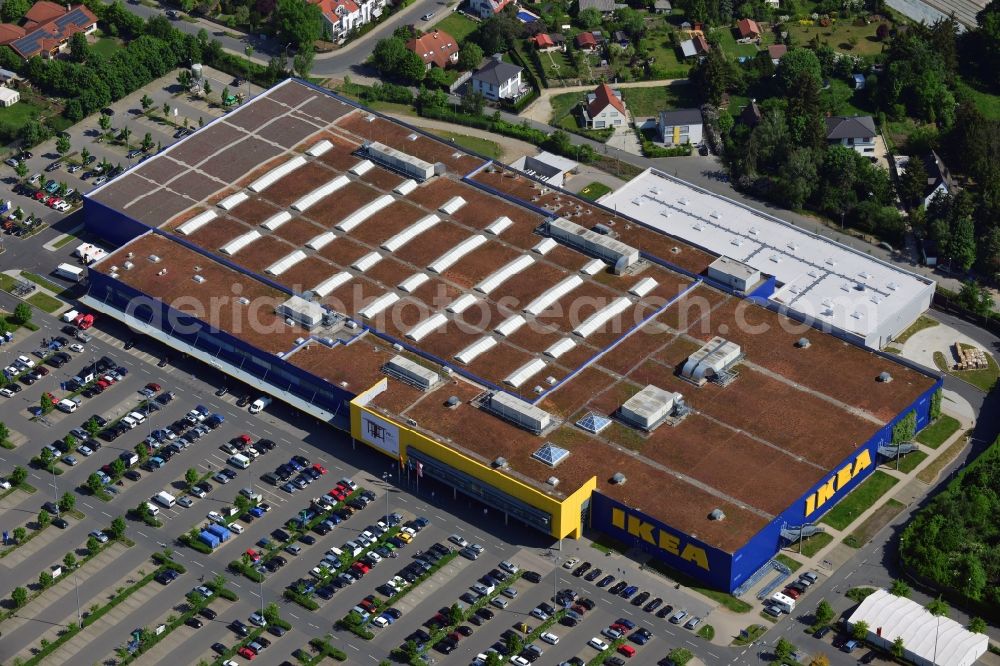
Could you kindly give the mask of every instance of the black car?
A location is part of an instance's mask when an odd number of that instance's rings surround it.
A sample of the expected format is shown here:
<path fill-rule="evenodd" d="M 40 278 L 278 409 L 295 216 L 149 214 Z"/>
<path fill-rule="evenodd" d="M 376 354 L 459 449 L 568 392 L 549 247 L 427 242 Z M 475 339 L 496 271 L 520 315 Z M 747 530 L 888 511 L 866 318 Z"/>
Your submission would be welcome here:
<path fill-rule="evenodd" d="M 821 639 L 827 635 L 831 630 L 831 626 L 824 626 L 819 629 L 813 633 L 813 638 Z"/>
<path fill-rule="evenodd" d="M 268 631 L 277 637 L 281 637 L 286 633 L 286 629 L 276 624 L 272 624 L 268 627 Z M 258 637 L 258 642 L 260 641 L 260 637 Z"/>
<path fill-rule="evenodd" d="M 196 617 L 193 616 L 184 622 L 186 625 L 196 629 L 203 627 L 203 622 Z"/>
<path fill-rule="evenodd" d="M 320 536 L 324 536 L 332 530 L 328 526 L 323 523 L 320 523 L 313 527 L 313 531 Z"/>
<path fill-rule="evenodd" d="M 480 608 L 475 611 L 475 614 L 484 620 L 490 620 L 494 618 L 494 613 L 486 608 Z"/>
<path fill-rule="evenodd" d="M 648 613 L 654 612 L 656 610 L 662 605 L 663 601 L 661 598 L 657 597 L 647 603 L 643 610 Z"/>
<path fill-rule="evenodd" d="M 247 637 L 250 632 L 249 628 L 243 623 L 239 620 L 234 620 L 229 626 L 229 628 L 242 637 Z"/>
<path fill-rule="evenodd" d="M 578 622 L 575 618 L 569 615 L 565 615 L 558 621 L 562 625 L 571 628 L 577 626 Z"/>
<path fill-rule="evenodd" d="M 236 478 L 237 474 L 236 472 L 229 468 L 223 468 L 220 472 L 225 476 L 232 480 Z"/>
<path fill-rule="evenodd" d="M 611 584 L 615 581 L 615 577 L 611 575 L 608 575 L 603 578 L 597 583 L 597 587 L 602 588 L 606 587 Z"/>
<path fill-rule="evenodd" d="M 266 439 L 260 439 L 254 446 L 260 451 L 270 451 L 274 449 L 276 445 L 272 440 Z"/>
<path fill-rule="evenodd" d="M 581 577 L 590 569 L 592 565 L 588 562 L 584 562 L 575 569 L 572 574 L 575 577 Z"/>
<path fill-rule="evenodd" d="M 649 599 L 650 595 L 647 591 L 641 592 L 632 599 L 631 602 L 633 606 L 640 606 L 646 602 Z"/>
<path fill-rule="evenodd" d="M 222 644 L 217 642 L 217 643 L 212 644 L 211 649 L 217 653 L 217 654 L 221 655 L 225 654 L 228 650 L 226 646 Z"/>
<path fill-rule="evenodd" d="M 201 616 L 209 620 L 215 620 L 217 616 L 217 612 L 207 607 L 200 610 L 199 613 Z"/>
<path fill-rule="evenodd" d="M 458 642 L 451 638 L 446 638 L 438 642 L 434 647 L 436 650 L 445 655 L 449 654 L 455 650 Z"/>
<path fill-rule="evenodd" d="M 620 581 L 617 583 L 608 590 L 610 594 L 616 595 L 620 593 L 629 586 L 626 581 Z"/>
<path fill-rule="evenodd" d="M 596 580 L 601 577 L 603 573 L 602 569 L 598 568 L 594 568 L 589 571 L 584 577 L 584 579 L 591 582 Z"/>
<path fill-rule="evenodd" d="M 131 469 L 124 473 L 125 477 L 133 481 L 139 481 L 141 478 L 141 474 L 137 470 Z"/>
<path fill-rule="evenodd" d="M 180 576 L 176 571 L 171 569 L 167 569 L 157 575 L 154 579 L 162 585 L 167 585 Z"/>
<path fill-rule="evenodd" d="M 219 397 L 225 396 L 228 392 L 229 391 L 228 387 L 224 386 L 223 386 L 215 392 L 215 395 Z"/>
<path fill-rule="evenodd" d="M 249 394 L 245 394 L 241 396 L 237 403 L 237 407 L 244 407 L 250 404 L 252 400 L 251 396 Z"/>
<path fill-rule="evenodd" d="M 671 604 L 667 604 L 658 610 L 655 617 L 661 618 L 665 618 L 672 614 L 674 608 Z"/>
<path fill-rule="evenodd" d="M 66 529 L 70 524 L 63 518 L 60 517 L 53 520 L 52 523 L 55 526 L 61 529 Z"/>
<path fill-rule="evenodd" d="M 288 541 L 290 538 L 289 534 L 283 530 L 279 528 L 272 531 L 271 536 L 278 541 L 283 543 Z"/>
<path fill-rule="evenodd" d="M 302 543 L 310 546 L 316 544 L 316 539 L 310 535 L 306 534 L 299 536 L 298 540 Z"/>

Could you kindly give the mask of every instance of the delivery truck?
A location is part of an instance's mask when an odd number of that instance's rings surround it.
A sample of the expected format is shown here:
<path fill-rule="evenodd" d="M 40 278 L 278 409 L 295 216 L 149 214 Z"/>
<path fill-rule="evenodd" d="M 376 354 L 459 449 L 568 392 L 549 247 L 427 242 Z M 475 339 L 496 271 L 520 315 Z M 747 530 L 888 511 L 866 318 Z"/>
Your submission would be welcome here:
<path fill-rule="evenodd" d="M 74 282 L 80 282 L 84 277 L 86 273 L 85 269 L 81 267 L 66 263 L 61 263 L 56 268 L 54 273 L 57 277 L 61 277 Z"/>
<path fill-rule="evenodd" d="M 176 498 L 172 495 L 164 491 L 162 491 L 153 496 L 153 500 L 165 508 L 173 508 L 176 503 Z"/>

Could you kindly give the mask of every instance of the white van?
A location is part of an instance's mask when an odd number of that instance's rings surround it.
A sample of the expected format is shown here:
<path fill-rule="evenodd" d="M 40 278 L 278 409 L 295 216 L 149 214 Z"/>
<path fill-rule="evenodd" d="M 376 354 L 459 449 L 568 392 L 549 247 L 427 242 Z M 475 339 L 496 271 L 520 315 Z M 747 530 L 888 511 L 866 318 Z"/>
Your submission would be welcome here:
<path fill-rule="evenodd" d="M 238 535 L 242 534 L 244 531 L 243 527 L 237 523 L 232 523 L 228 525 L 228 529 L 234 533 Z"/>
<path fill-rule="evenodd" d="M 164 491 L 162 491 L 153 496 L 152 500 L 166 508 L 173 508 L 176 503 L 176 498 L 170 494 Z"/>
<path fill-rule="evenodd" d="M 135 420 L 130 417 L 130 415 L 125 415 L 127 416 L 122 417 L 121 422 L 128 426 L 130 430 L 133 429 L 139 424 Z"/>
<path fill-rule="evenodd" d="M 72 413 L 76 411 L 78 407 L 77 403 L 71 400 L 67 399 L 62 399 L 55 405 L 59 410 L 68 413 Z"/>
<path fill-rule="evenodd" d="M 250 465 L 250 459 L 245 456 L 241 454 L 236 454 L 229 457 L 228 462 L 235 467 L 242 469 L 247 469 Z"/>
<path fill-rule="evenodd" d="M 267 407 L 271 402 L 271 398 L 263 396 L 254 401 L 249 408 L 249 413 L 253 414 L 257 414 Z"/>
<path fill-rule="evenodd" d="M 138 412 L 134 411 L 127 415 L 138 424 L 142 423 L 147 419 L 144 415 Z"/>
<path fill-rule="evenodd" d="M 338 558 L 342 558 L 344 552 L 340 548 L 332 547 L 328 549 L 327 553 L 333 556 Z"/>

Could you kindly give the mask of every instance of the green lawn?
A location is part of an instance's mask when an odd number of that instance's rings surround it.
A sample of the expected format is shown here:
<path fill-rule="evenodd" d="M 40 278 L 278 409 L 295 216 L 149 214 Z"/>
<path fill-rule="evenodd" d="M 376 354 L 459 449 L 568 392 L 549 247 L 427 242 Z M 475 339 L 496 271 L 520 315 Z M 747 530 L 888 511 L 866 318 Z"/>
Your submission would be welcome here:
<path fill-rule="evenodd" d="M 987 118 L 993 120 L 1000 120 L 1000 95 L 996 95 L 981 91 L 960 81 L 957 81 L 957 86 L 960 92 L 971 98 L 979 111 Z"/>
<path fill-rule="evenodd" d="M 921 451 L 914 451 L 902 456 L 899 460 L 899 471 L 907 474 L 911 472 L 924 460 L 928 457 L 928 453 Z M 886 464 L 890 467 L 895 468 L 896 460 L 891 460 Z"/>
<path fill-rule="evenodd" d="M 936 326 L 940 323 L 927 315 L 921 315 L 917 320 L 895 338 L 893 342 L 899 345 L 904 343 L 915 334 L 922 330 Z"/>
<path fill-rule="evenodd" d="M 594 201 L 612 191 L 612 188 L 600 182 L 595 181 L 584 187 L 578 194 L 583 198 L 592 201 Z"/>
<path fill-rule="evenodd" d="M 551 96 L 549 99 L 552 113 L 549 124 L 555 125 L 568 114 L 569 114 L 578 103 L 584 99 L 584 93 L 578 92 L 571 92 Z"/>
<path fill-rule="evenodd" d="M 443 31 L 449 34 L 456 39 L 459 43 L 463 42 L 465 38 L 477 28 L 478 24 L 464 15 L 457 12 L 453 12 L 432 27 Z"/>
<path fill-rule="evenodd" d="M 14 278 L 6 274 L 0 273 L 0 289 L 9 292 L 16 286 L 17 282 Z"/>
<path fill-rule="evenodd" d="M 470 136 L 454 132 L 433 129 L 429 129 L 428 131 L 447 140 L 453 141 L 456 144 L 466 149 L 494 159 L 499 159 L 502 153 L 502 149 L 497 142 L 482 138 Z"/>
<path fill-rule="evenodd" d="M 964 370 L 956 370 L 952 369 L 950 360 L 941 352 L 934 352 L 933 357 L 938 369 L 948 373 L 969 383 L 987 393 L 991 391 L 1000 376 L 1000 368 L 990 353 L 985 356 L 989 367 L 984 369 Z"/>
<path fill-rule="evenodd" d="M 641 48 L 650 54 L 653 61 L 653 66 L 656 76 L 669 79 L 680 78 L 686 78 L 690 69 L 690 64 L 678 60 L 677 49 L 673 46 L 670 34 L 665 30 L 655 30 L 647 32 L 640 42 Z"/>
<path fill-rule="evenodd" d="M 890 489 L 898 483 L 898 479 L 881 471 L 875 471 L 872 475 L 853 490 L 824 516 L 821 522 L 841 531 L 849 526 L 858 516 L 869 508 Z"/>
<path fill-rule="evenodd" d="M 657 115 L 661 110 L 683 108 L 696 108 L 699 104 L 695 88 L 685 82 L 665 86 L 624 88 L 621 93 L 629 111 L 634 117 L 651 116 Z"/>
<path fill-rule="evenodd" d="M 51 313 L 62 307 L 62 302 L 55 298 L 40 292 L 34 294 L 27 298 L 27 302 L 47 312 Z"/>
<path fill-rule="evenodd" d="M 890 499 L 881 506 L 849 535 L 843 539 L 843 543 L 852 548 L 860 548 L 870 541 L 874 536 L 905 508 L 904 504 L 894 499 Z"/>
<path fill-rule="evenodd" d="M 17 136 L 17 132 L 32 119 L 39 118 L 43 115 L 44 109 L 33 102 L 30 96 L 21 91 L 21 101 L 9 107 L 0 107 L 0 124 L 5 130 L 0 137 L 5 143 L 13 140 Z"/>
<path fill-rule="evenodd" d="M 801 547 L 801 554 L 808 558 L 813 556 L 833 541 L 833 536 L 825 532 L 821 532 L 813 535 L 802 540 Z M 797 543 L 792 546 L 795 552 L 799 552 L 799 547 Z"/>
<path fill-rule="evenodd" d="M 871 113 L 855 104 L 855 91 L 851 85 L 839 79 L 830 79 L 828 88 L 821 90 L 820 99 L 823 110 L 833 115 L 866 115 Z"/>
<path fill-rule="evenodd" d="M 818 35 L 820 43 L 829 45 L 836 50 L 857 55 L 876 55 L 881 53 L 883 44 L 874 37 L 878 25 L 877 21 L 864 26 L 853 26 L 849 20 L 837 20 L 833 25 L 826 27 L 815 25 L 805 25 L 790 23 L 787 29 L 795 44 L 807 44 Z M 853 37 L 857 43 L 852 46 L 851 42 Z"/>
<path fill-rule="evenodd" d="M 569 57 L 565 53 L 558 51 L 552 51 L 550 52 L 538 53 L 538 57 L 543 69 L 543 72 L 550 85 L 563 79 L 575 79 L 578 75 L 575 65 Z"/>
<path fill-rule="evenodd" d="M 774 41 L 774 34 L 766 30 L 761 37 L 761 44 L 759 47 L 755 44 L 743 44 L 737 43 L 732 27 L 726 26 L 712 29 L 710 34 L 719 40 L 719 45 L 725 53 L 734 58 L 742 56 L 751 58 L 755 57 L 758 51 L 764 49 Z"/>
<path fill-rule="evenodd" d="M 953 435 L 961 425 L 957 420 L 950 416 L 942 415 L 935 421 L 924 428 L 916 437 L 917 441 L 933 449 L 936 449 Z"/>
<path fill-rule="evenodd" d="M 123 47 L 122 46 L 118 39 L 111 37 L 99 37 L 96 42 L 90 45 L 90 52 L 108 58 Z"/>
<path fill-rule="evenodd" d="M 780 553 L 774 557 L 776 560 L 782 563 L 786 566 L 793 572 L 797 571 L 801 566 L 801 562 L 783 553 Z"/>

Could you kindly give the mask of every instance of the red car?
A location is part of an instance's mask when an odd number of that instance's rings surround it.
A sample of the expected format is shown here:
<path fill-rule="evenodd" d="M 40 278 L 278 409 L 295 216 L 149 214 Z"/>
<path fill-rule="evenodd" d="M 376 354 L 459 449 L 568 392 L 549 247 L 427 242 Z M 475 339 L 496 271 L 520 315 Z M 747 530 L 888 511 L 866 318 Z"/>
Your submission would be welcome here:
<path fill-rule="evenodd" d="M 312 466 L 313 469 L 322 475 L 327 473 L 327 469 L 318 463 L 314 463 Z"/>
<path fill-rule="evenodd" d="M 97 381 L 97 386 L 101 388 L 103 390 L 109 387 L 110 383 L 103 379 L 101 379 Z"/>
<path fill-rule="evenodd" d="M 356 562 L 352 565 L 352 569 L 363 575 L 370 571 L 370 567 L 364 563 L 359 561 L 360 562 Z"/>
<path fill-rule="evenodd" d="M 237 652 L 238 655 L 248 660 L 248 661 L 252 661 L 255 657 L 256 653 L 248 647 L 245 646 L 240 648 Z"/>
<path fill-rule="evenodd" d="M 154 392 L 158 392 L 161 390 L 161 386 L 158 384 L 154 382 L 150 382 L 144 387 Z"/>
<path fill-rule="evenodd" d="M 33 196 L 34 199 L 38 201 L 43 201 L 48 195 L 42 190 L 38 190 Z"/>
<path fill-rule="evenodd" d="M 80 315 L 75 322 L 80 330 L 86 330 L 93 326 L 95 320 L 94 315 L 90 314 L 86 314 L 84 315 Z"/>
<path fill-rule="evenodd" d="M 789 588 L 785 588 L 782 593 L 794 599 L 798 599 L 800 595 L 799 591 Z"/>
<path fill-rule="evenodd" d="M 261 557 L 259 553 L 252 549 L 247 549 L 246 554 L 250 557 L 251 561 L 255 563 L 259 561 Z"/>
<path fill-rule="evenodd" d="M 345 499 L 345 495 L 337 488 L 334 488 L 329 491 L 329 495 L 339 501 L 343 501 Z"/>
<path fill-rule="evenodd" d="M 235 439 L 240 442 L 244 445 L 249 445 L 253 439 L 249 435 L 245 434 L 241 434 Z"/>
<path fill-rule="evenodd" d="M 43 203 L 47 206 L 51 206 L 54 202 L 58 200 L 58 197 L 54 195 L 50 195 L 52 196 L 47 196 L 43 201 Z"/>

